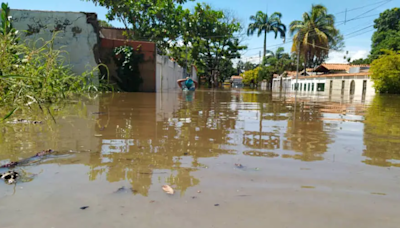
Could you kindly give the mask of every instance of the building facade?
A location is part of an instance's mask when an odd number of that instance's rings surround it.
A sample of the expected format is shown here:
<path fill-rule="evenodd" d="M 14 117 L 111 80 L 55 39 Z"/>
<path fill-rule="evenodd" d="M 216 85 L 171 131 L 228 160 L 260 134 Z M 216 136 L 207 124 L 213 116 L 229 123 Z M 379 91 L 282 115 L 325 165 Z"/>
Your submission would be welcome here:
<path fill-rule="evenodd" d="M 323 64 L 309 71 L 299 72 L 299 76 L 296 80 L 296 72 L 290 71 L 278 76 L 275 76 L 273 80 L 273 89 L 281 91 L 294 91 L 296 90 L 303 93 L 339 96 L 349 95 L 354 96 L 362 95 L 363 96 L 369 96 L 375 94 L 375 90 L 373 86 L 373 82 L 369 76 L 369 66 L 365 65 L 333 64 Z"/>

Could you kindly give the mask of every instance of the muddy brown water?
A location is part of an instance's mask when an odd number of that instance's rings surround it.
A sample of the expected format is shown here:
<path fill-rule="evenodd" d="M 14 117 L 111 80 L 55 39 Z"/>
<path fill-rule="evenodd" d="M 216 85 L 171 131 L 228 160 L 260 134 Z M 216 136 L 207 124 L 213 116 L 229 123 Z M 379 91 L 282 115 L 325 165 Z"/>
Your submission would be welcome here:
<path fill-rule="evenodd" d="M 44 149 L 51 148 L 59 152 L 51 156 L 14 169 L 31 178 L 13 185 L 0 184 L 0 228 L 17 227 L 150 227 L 230 227 L 302 227 L 306 228 L 351 227 L 400 227 L 400 98 L 392 96 L 377 96 L 366 98 L 316 97 L 235 89 L 214 91 L 200 90 L 190 94 L 179 92 L 159 93 L 105 94 L 50 108 L 54 119 L 42 116 L 44 124 L 2 124 L 0 131 L 0 164 L 29 157 Z M 165 183 L 175 188 L 175 195 L 167 195 L 161 189 Z"/>

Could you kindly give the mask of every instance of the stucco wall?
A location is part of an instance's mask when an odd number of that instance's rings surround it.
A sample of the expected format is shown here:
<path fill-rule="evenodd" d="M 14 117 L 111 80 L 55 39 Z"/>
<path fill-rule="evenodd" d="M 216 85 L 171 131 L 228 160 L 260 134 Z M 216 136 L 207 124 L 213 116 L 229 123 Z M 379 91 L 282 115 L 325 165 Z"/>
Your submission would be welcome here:
<path fill-rule="evenodd" d="M 54 48 L 64 50 L 68 52 L 67 61 L 71 66 L 74 73 L 79 75 L 88 70 L 94 69 L 97 65 L 94 53 L 94 48 L 98 41 L 97 34 L 93 26 L 87 22 L 87 18 L 86 14 L 77 12 L 63 12 L 41 11 L 17 10 L 11 10 L 12 24 L 15 28 L 21 32 L 26 31 L 26 33 L 23 33 L 22 38 L 27 38 L 28 40 L 35 41 L 42 37 L 46 41 L 51 39 L 54 31 L 59 31 L 57 38 L 54 42 Z"/>
<path fill-rule="evenodd" d="M 375 95 L 375 90 L 373 86 L 373 81 L 367 76 L 347 76 L 345 77 L 340 76 L 336 77 L 326 77 L 316 78 L 298 79 L 299 87 L 301 84 L 301 90 L 298 91 L 303 94 L 319 94 L 329 96 L 342 96 L 342 82 L 344 79 L 344 83 L 343 94 L 345 96 L 349 96 L 351 87 L 350 86 L 352 81 L 354 81 L 355 86 L 353 95 L 357 97 L 363 96 L 371 96 Z M 273 80 L 273 90 L 279 90 L 280 86 L 280 81 L 278 77 Z M 317 83 L 325 83 L 325 87 L 323 92 L 316 91 Z M 363 93 L 363 85 L 364 79 L 366 82 L 366 90 L 364 95 Z M 314 84 L 314 91 L 308 90 L 308 84 L 310 83 L 312 89 L 312 84 Z M 294 84 L 296 83 L 296 79 L 292 79 L 291 83 L 294 89 Z M 287 84 L 286 85 L 283 81 L 282 85 L 284 91 Z M 304 84 L 307 85 L 306 91 L 304 91 Z M 332 80 L 332 89 L 329 88 Z M 290 86 L 289 90 L 293 90 Z"/>
<path fill-rule="evenodd" d="M 177 84 L 177 80 L 184 78 L 184 71 L 182 67 L 175 62 L 170 60 L 168 57 L 164 56 L 157 55 L 156 74 L 156 91 L 158 92 L 163 91 L 176 90 L 180 88 Z M 192 79 L 198 81 L 197 74 L 195 67 L 192 67 L 192 73 L 190 76 Z"/>
<path fill-rule="evenodd" d="M 344 80 L 345 81 L 344 86 L 343 95 L 350 95 L 350 89 L 351 81 L 353 81 L 354 79 L 355 84 L 355 88 L 354 95 L 357 96 L 362 95 L 363 91 L 363 82 L 365 79 L 367 83 L 366 87 L 366 91 L 365 95 L 367 96 L 371 96 L 375 94 L 375 90 L 373 86 L 373 81 L 371 80 L 367 77 L 354 77 L 352 78 L 345 79 L 339 78 L 334 78 L 327 80 L 326 86 L 325 87 L 325 91 L 327 95 L 331 94 L 332 95 L 341 95 L 342 93 L 342 80 Z M 330 85 L 330 81 L 332 81 L 332 92 L 329 91 Z"/>

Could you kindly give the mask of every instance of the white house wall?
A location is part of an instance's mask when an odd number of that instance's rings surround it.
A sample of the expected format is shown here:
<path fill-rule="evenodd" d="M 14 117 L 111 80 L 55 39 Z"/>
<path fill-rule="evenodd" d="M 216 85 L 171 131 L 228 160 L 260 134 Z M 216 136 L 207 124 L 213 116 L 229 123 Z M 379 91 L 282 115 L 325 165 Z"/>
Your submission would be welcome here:
<path fill-rule="evenodd" d="M 87 22 L 86 14 L 77 12 L 65 12 L 43 11 L 17 10 L 11 10 L 12 22 L 13 27 L 21 32 L 26 31 L 30 33 L 23 33 L 22 38 L 26 38 L 29 41 L 37 41 L 38 39 L 51 40 L 53 34 L 52 31 L 58 28 L 59 32 L 54 42 L 54 49 L 61 49 L 67 52 L 66 57 L 66 64 L 69 64 L 72 68 L 72 72 L 78 75 L 80 75 L 87 70 L 92 70 L 97 66 L 93 49 L 97 42 L 97 34 L 92 25 Z"/>
<path fill-rule="evenodd" d="M 156 76 L 156 90 L 157 92 L 162 91 L 167 91 L 180 89 L 177 83 L 177 80 L 185 78 L 184 77 L 184 71 L 182 67 L 175 62 L 170 60 L 167 56 L 165 56 L 157 55 Z M 194 80 L 198 81 L 196 69 L 192 66 L 192 73 L 191 78 Z"/>
<path fill-rule="evenodd" d="M 363 81 L 366 80 L 366 91 L 365 96 L 372 96 L 375 94 L 375 90 L 373 86 L 373 81 L 367 76 L 347 76 L 345 77 L 340 76 L 336 77 L 322 77 L 316 78 L 298 79 L 299 87 L 301 83 L 301 90 L 298 91 L 303 94 L 319 94 L 329 96 L 342 96 L 342 80 L 345 80 L 343 95 L 348 96 L 350 95 L 350 87 L 351 81 L 355 81 L 355 87 L 354 96 L 362 96 L 363 90 Z M 282 83 L 282 91 L 292 91 L 292 89 L 296 83 L 296 79 L 287 79 L 287 82 L 283 78 Z M 273 90 L 280 90 L 280 78 L 273 78 Z M 325 83 L 324 91 L 317 91 L 317 83 Z M 312 84 L 314 84 L 314 91 L 308 91 L 308 86 L 309 82 L 312 89 Z M 332 80 L 332 91 L 330 91 L 330 83 Z M 304 83 L 307 84 L 306 90 L 304 90 Z M 290 85 L 288 89 L 289 82 Z"/>

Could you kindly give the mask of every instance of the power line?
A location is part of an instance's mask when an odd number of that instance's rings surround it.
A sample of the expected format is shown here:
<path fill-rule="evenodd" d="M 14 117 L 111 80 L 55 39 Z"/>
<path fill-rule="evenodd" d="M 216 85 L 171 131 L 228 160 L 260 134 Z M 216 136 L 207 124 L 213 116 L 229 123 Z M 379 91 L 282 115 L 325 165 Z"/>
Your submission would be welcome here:
<path fill-rule="evenodd" d="M 347 12 L 349 12 L 365 8 L 369 6 L 375 5 L 378 4 L 385 2 L 386 3 L 392 1 L 390 0 L 384 0 L 382 1 L 381 1 L 373 3 L 366 5 L 360 7 L 354 8 L 347 10 Z M 335 15 L 342 14 L 342 13 L 346 13 L 346 11 L 343 11 L 341 12 L 335 13 Z"/>
<path fill-rule="evenodd" d="M 387 1 L 378 6 L 371 9 L 355 17 L 355 18 L 359 18 L 359 17 L 368 13 L 386 4 L 394 0 L 387 0 Z"/>

